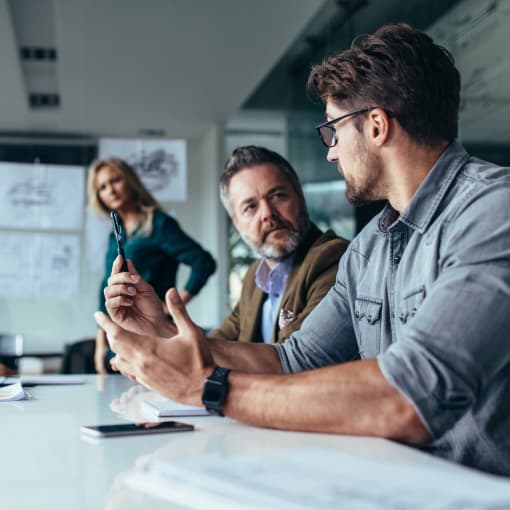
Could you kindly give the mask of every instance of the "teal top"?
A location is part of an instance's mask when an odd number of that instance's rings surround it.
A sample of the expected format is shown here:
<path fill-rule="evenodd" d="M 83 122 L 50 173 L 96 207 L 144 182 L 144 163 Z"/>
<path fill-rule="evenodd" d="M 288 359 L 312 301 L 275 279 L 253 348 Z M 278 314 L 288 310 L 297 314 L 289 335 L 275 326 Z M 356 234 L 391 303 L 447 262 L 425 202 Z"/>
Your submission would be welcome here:
<path fill-rule="evenodd" d="M 165 293 L 170 288 L 175 286 L 178 267 L 180 262 L 191 267 L 190 275 L 184 288 L 191 294 L 196 295 L 206 283 L 209 277 L 216 270 L 216 264 L 212 256 L 182 230 L 177 221 L 162 211 L 156 209 L 154 213 L 152 234 L 146 236 L 138 235 L 136 230 L 129 237 L 123 236 L 123 244 L 126 258 L 131 260 L 143 279 L 149 283 L 155 290 L 160 299 L 164 300 Z M 113 262 L 117 256 L 117 245 L 112 231 L 110 235 L 105 264 L 105 275 L 100 287 L 99 304 L 101 311 L 106 312 L 104 295 L 103 290 L 110 275 Z"/>

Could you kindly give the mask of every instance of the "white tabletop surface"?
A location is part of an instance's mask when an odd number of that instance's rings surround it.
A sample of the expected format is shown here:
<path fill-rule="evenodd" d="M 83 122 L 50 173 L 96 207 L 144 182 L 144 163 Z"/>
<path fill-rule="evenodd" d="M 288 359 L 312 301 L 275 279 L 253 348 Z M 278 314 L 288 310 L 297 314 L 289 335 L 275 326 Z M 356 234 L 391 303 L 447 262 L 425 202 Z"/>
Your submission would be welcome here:
<path fill-rule="evenodd" d="M 179 508 L 166 502 L 122 486 L 122 478 L 139 462 L 150 457 L 168 459 L 183 459 L 212 453 L 228 457 L 249 453 L 259 454 L 305 447 L 331 448 L 372 458 L 397 460 L 415 465 L 436 465 L 440 468 L 461 469 L 410 448 L 393 442 L 374 438 L 285 432 L 252 427 L 226 418 L 213 417 L 179 418 L 179 420 L 195 424 L 195 431 L 176 434 L 115 438 L 87 441 L 80 436 L 80 426 L 117 423 L 148 419 L 141 402 L 152 395 L 120 375 L 107 376 L 86 376 L 86 385 L 28 387 L 31 400 L 0 403 L 0 509 L 64 509 L 83 510 L 105 508 L 114 509 Z"/>

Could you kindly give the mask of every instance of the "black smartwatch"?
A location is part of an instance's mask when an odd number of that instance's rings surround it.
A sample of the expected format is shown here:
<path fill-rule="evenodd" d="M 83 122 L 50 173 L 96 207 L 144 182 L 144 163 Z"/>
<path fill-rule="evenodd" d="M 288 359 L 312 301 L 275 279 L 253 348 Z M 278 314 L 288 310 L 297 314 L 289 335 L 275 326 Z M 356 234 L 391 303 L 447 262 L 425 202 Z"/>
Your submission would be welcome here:
<path fill-rule="evenodd" d="M 220 416 L 224 416 L 222 412 L 228 391 L 228 380 L 227 380 L 230 369 L 220 367 L 216 367 L 208 378 L 205 380 L 202 395 L 202 402 L 209 413 Z"/>

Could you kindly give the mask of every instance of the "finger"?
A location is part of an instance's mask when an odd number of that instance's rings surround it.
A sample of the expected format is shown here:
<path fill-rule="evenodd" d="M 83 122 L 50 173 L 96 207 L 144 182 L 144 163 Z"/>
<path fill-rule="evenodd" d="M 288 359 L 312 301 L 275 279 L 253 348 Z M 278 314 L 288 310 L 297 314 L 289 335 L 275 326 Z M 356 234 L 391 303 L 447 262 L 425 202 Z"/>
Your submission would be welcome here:
<path fill-rule="evenodd" d="M 121 328 L 114 323 L 107 315 L 102 312 L 94 312 L 94 318 L 96 322 L 105 332 L 107 340 L 110 346 L 113 350 L 112 342 L 115 337 L 117 333 Z"/>
<path fill-rule="evenodd" d="M 125 285 L 134 284 L 144 280 L 137 274 L 132 274 L 128 272 L 120 272 L 114 273 L 113 269 L 111 274 L 107 281 L 107 285 L 110 286 L 120 284 L 127 284 Z"/>
<path fill-rule="evenodd" d="M 128 377 L 132 380 L 136 380 L 135 376 L 131 367 L 128 361 L 121 357 L 117 355 L 116 358 L 116 365 L 119 372 L 123 375 Z"/>
<path fill-rule="evenodd" d="M 107 340 L 111 350 L 117 354 L 128 356 L 131 356 L 136 347 L 136 335 L 125 330 L 113 322 L 107 315 L 102 312 L 95 312 L 94 317 L 98 325 L 105 331 Z"/>
<path fill-rule="evenodd" d="M 126 297 L 119 298 L 105 299 L 105 306 L 108 313 L 113 320 L 117 323 L 122 323 L 123 319 L 125 319 L 125 315 L 130 307 L 135 303 L 131 301 Z"/>
<path fill-rule="evenodd" d="M 185 307 L 180 297 L 178 292 L 175 288 L 171 288 L 166 292 L 165 299 L 166 305 L 170 313 L 173 318 L 179 332 L 192 330 L 195 326 L 195 325 L 189 316 Z"/>
<path fill-rule="evenodd" d="M 108 279 L 108 285 L 119 283 L 136 283 L 140 280 L 140 276 L 138 272 L 133 264 L 131 260 L 127 259 L 128 272 L 122 271 L 123 261 L 123 256 L 117 255 L 112 265 L 112 269 L 110 275 Z"/>
<path fill-rule="evenodd" d="M 135 267 L 133 263 L 130 259 L 127 259 L 127 264 L 129 272 L 132 274 L 140 276 L 139 273 Z"/>
<path fill-rule="evenodd" d="M 110 365 L 113 370 L 117 372 L 119 371 L 119 369 L 117 363 L 117 355 L 115 355 L 110 361 Z"/>
<path fill-rule="evenodd" d="M 111 275 L 117 274 L 121 272 L 122 269 L 123 259 L 120 255 L 117 255 L 112 265 Z"/>
<path fill-rule="evenodd" d="M 102 312 L 99 312 L 99 311 L 94 313 L 94 318 L 97 324 L 108 334 L 108 331 L 112 331 L 112 327 L 115 326 L 114 324 L 108 316 Z"/>
<path fill-rule="evenodd" d="M 137 290 L 135 286 L 127 284 L 113 284 L 104 288 L 103 291 L 104 295 L 107 300 L 119 297 L 127 297 L 129 298 L 135 295 Z"/>

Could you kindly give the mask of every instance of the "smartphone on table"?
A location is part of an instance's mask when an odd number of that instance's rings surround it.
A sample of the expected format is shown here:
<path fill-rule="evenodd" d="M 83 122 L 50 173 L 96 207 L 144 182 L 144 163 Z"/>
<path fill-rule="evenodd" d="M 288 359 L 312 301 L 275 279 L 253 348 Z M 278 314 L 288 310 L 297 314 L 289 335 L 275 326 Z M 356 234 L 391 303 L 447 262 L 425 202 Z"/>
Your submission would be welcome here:
<path fill-rule="evenodd" d="M 190 424 L 174 421 L 166 421 L 164 422 L 130 423 L 113 424 L 109 425 L 86 426 L 82 426 L 80 430 L 82 434 L 94 437 L 113 437 L 133 435 L 158 434 L 190 431 L 194 430 L 194 426 Z"/>

